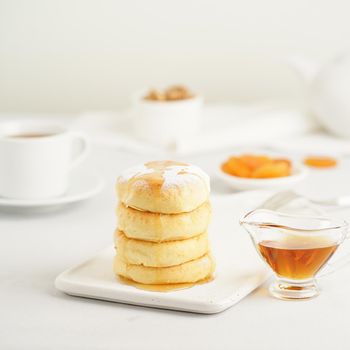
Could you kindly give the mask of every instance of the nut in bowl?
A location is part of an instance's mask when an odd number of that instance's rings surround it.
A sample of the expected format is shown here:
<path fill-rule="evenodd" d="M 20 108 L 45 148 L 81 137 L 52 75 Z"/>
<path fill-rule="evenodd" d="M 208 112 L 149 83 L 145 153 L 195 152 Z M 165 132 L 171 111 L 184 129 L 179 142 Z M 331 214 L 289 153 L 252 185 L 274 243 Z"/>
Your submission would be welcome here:
<path fill-rule="evenodd" d="M 199 128 L 201 111 L 203 101 L 202 97 L 195 94 L 187 88 L 183 86 L 173 86 L 163 90 L 150 89 L 142 92 L 136 95 L 133 102 L 133 128 L 137 137 L 152 144 L 157 146 L 170 147 L 176 144 L 177 140 L 194 135 L 198 132 Z"/>
<path fill-rule="evenodd" d="M 225 181 L 228 185 L 234 189 L 239 190 L 272 189 L 285 189 L 291 187 L 305 178 L 308 172 L 304 166 L 285 157 L 279 157 L 262 154 L 243 154 L 239 155 L 230 155 L 220 166 L 217 173 L 220 178 Z"/>

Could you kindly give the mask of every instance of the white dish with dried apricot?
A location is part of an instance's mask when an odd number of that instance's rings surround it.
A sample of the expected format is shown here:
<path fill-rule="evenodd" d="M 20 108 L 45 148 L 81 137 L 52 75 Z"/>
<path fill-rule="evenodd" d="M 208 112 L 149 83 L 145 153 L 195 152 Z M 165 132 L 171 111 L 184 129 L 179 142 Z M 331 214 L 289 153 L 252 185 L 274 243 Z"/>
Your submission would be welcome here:
<path fill-rule="evenodd" d="M 301 164 L 286 158 L 282 158 L 261 154 L 244 154 L 240 155 L 230 155 L 220 166 L 216 174 L 231 187 L 238 190 L 271 189 L 282 189 L 289 188 L 301 181 L 307 176 L 308 170 Z"/>

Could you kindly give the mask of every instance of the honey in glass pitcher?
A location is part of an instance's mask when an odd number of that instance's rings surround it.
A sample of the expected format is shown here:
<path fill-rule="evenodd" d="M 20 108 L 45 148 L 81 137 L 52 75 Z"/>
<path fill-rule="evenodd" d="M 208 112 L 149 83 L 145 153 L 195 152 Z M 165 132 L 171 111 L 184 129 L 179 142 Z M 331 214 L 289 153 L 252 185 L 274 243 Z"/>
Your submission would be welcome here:
<path fill-rule="evenodd" d="M 315 280 L 322 275 L 321 270 L 346 238 L 348 231 L 348 223 L 341 219 L 319 216 L 315 216 L 288 214 L 261 208 L 252 211 L 244 215 L 240 222 L 249 234 L 256 249 L 261 257 L 275 274 L 275 279 L 269 288 L 271 294 L 277 298 L 291 300 L 313 298 L 319 294 L 319 289 Z M 338 259 L 334 264 L 339 267 L 348 258 L 348 254 L 345 258 Z"/>
<path fill-rule="evenodd" d="M 329 240 L 317 238 L 288 237 L 279 241 L 274 241 L 264 240 L 258 243 L 259 250 L 263 258 L 278 276 L 294 280 L 302 280 L 312 278 L 319 271 L 335 252 L 338 246 L 339 245 Z"/>

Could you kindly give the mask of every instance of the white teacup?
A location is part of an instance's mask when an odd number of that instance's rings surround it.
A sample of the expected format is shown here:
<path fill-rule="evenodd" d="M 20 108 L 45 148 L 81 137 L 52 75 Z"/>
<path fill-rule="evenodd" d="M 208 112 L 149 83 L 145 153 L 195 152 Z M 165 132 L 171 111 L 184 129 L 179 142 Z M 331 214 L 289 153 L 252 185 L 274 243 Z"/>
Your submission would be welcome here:
<path fill-rule="evenodd" d="M 87 155 L 88 149 L 88 144 L 86 138 L 82 135 L 68 130 L 63 127 L 39 121 L 37 122 L 11 122 L 0 124 L 0 196 L 9 198 L 22 199 L 42 199 L 59 196 L 65 193 L 68 187 L 70 170 Z"/>

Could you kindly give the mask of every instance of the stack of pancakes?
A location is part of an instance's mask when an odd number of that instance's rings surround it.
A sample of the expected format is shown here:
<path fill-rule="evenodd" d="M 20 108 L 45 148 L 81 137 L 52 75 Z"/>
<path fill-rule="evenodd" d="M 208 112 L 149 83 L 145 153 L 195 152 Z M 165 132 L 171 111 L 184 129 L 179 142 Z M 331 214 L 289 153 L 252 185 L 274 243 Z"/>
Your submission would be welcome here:
<path fill-rule="evenodd" d="M 142 284 L 156 285 L 187 283 L 194 283 L 211 277 L 214 270 L 214 263 L 210 255 L 207 230 L 211 214 L 211 209 L 209 201 L 209 176 L 197 167 L 182 163 L 170 161 L 157 161 L 129 169 L 118 178 L 117 189 L 119 200 L 118 211 L 118 228 L 115 234 L 115 241 L 117 252 L 114 264 L 115 273 L 123 277 Z"/>

